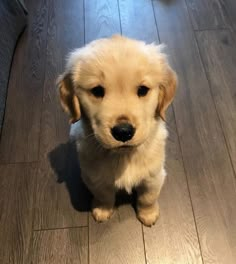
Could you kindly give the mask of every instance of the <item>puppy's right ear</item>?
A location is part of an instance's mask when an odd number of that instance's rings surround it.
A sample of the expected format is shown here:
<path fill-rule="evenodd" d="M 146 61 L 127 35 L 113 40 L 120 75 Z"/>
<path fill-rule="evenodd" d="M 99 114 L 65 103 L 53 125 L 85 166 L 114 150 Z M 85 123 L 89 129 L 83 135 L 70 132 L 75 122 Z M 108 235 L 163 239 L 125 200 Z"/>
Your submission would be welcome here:
<path fill-rule="evenodd" d="M 81 115 L 78 97 L 75 95 L 73 82 L 71 76 L 72 78 L 71 73 L 66 73 L 58 77 L 57 84 L 57 85 L 59 89 L 60 99 L 61 105 L 63 109 L 70 117 L 70 123 L 74 123 L 78 121 L 79 120 Z"/>

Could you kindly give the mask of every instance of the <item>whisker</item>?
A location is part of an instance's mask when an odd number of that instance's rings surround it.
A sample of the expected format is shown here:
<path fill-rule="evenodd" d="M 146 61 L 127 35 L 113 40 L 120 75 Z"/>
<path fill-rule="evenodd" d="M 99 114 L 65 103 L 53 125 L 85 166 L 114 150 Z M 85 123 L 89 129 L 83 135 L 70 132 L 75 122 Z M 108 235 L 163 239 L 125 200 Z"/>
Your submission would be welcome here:
<path fill-rule="evenodd" d="M 92 137 L 96 135 L 94 133 L 90 133 L 92 134 L 86 135 L 87 136 L 82 139 L 86 140 L 87 140 L 87 139 Z"/>

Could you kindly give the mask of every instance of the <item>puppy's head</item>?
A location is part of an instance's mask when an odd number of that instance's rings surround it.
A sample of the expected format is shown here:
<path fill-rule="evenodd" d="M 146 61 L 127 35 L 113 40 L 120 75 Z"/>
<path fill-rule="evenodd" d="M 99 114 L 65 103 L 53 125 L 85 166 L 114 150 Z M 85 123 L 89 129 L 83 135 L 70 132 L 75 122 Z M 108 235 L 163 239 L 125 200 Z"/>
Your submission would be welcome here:
<path fill-rule="evenodd" d="M 83 118 L 88 122 L 96 138 L 104 148 L 115 149 L 122 147 L 132 147 L 142 144 L 148 138 L 160 119 L 165 119 L 165 111 L 173 99 L 175 92 L 177 80 L 176 75 L 167 63 L 165 55 L 161 51 L 161 47 L 153 44 L 148 45 L 142 42 L 129 39 L 119 36 L 115 36 L 108 39 L 102 39 L 94 41 L 83 48 L 77 50 L 70 54 L 65 73 L 59 77 L 58 83 L 60 94 L 61 104 L 63 108 L 70 116 L 71 123 Z"/>

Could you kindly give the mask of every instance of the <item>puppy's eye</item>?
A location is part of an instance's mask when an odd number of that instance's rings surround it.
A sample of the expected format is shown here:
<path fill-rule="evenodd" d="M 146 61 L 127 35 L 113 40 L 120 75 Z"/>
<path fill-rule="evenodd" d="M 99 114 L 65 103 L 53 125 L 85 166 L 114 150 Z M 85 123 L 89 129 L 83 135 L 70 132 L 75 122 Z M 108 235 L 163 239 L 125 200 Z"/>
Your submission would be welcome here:
<path fill-rule="evenodd" d="M 145 86 L 140 86 L 138 89 L 137 93 L 139 97 L 143 97 L 146 96 L 149 90 L 149 88 Z"/>
<path fill-rule="evenodd" d="M 101 86 L 97 86 L 95 87 L 90 90 L 93 95 L 97 98 L 103 98 L 105 94 L 105 91 L 103 87 Z"/>

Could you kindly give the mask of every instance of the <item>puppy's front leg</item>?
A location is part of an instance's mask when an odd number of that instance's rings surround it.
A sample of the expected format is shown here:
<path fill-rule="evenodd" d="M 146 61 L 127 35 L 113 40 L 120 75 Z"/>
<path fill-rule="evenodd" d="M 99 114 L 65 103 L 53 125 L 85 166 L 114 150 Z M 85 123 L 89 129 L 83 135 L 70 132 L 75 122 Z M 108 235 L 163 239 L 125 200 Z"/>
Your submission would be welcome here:
<path fill-rule="evenodd" d="M 95 190 L 97 191 L 93 193 L 94 195 L 94 197 L 92 207 L 92 214 L 95 220 L 99 222 L 102 222 L 107 220 L 110 218 L 114 211 L 115 197 L 115 192 L 114 188 L 106 186 L 105 188 L 105 186 L 101 189 L 103 190 Z"/>
<path fill-rule="evenodd" d="M 137 216 L 140 221 L 146 226 L 150 226 L 154 225 L 157 220 L 159 216 L 159 208 L 158 199 L 162 185 L 163 185 L 166 173 L 165 173 L 164 169 L 156 176 L 158 177 L 153 177 L 146 180 L 142 182 L 140 186 L 137 189 Z"/>

